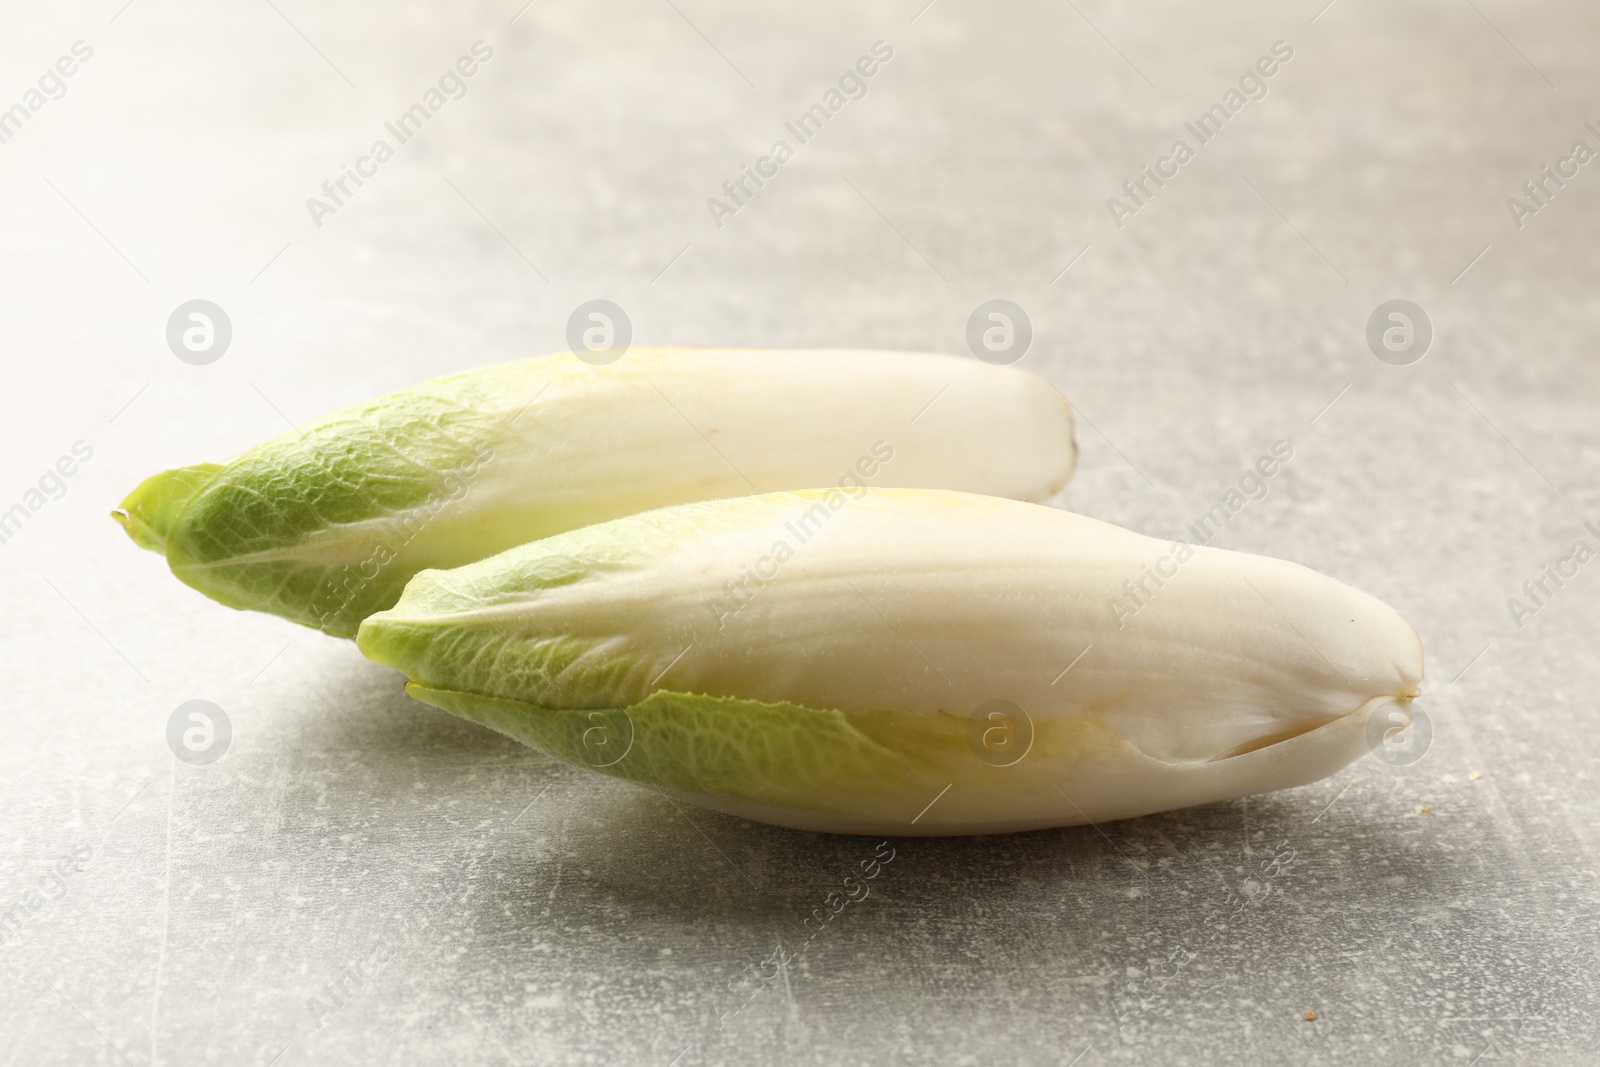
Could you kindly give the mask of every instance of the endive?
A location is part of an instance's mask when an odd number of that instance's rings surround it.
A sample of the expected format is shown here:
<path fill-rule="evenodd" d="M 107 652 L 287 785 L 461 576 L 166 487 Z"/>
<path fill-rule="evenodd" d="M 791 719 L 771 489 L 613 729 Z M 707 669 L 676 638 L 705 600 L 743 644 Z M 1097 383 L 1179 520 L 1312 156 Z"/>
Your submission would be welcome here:
<path fill-rule="evenodd" d="M 1422 677 L 1422 647 L 1412 627 L 1380 600 L 1283 560 L 1158 541 L 1060 510 L 958 492 L 838 489 L 764 495 L 663 509 L 556 536 L 456 570 L 419 573 L 394 608 L 367 619 L 357 638 L 366 656 L 404 671 L 413 697 L 507 733 L 558 758 L 659 787 L 683 799 L 753 818 L 806 829 L 883 834 L 1000 832 L 1108 820 L 1299 785 L 1328 775 L 1365 751 L 1369 717 L 1405 713 Z"/>
<path fill-rule="evenodd" d="M 842 484 L 950 488 L 1025 499 L 1045 498 L 1067 482 L 1075 462 L 1071 412 L 1056 389 L 1029 373 L 949 356 L 854 350 L 801 351 L 634 349 L 620 362 L 599 368 L 566 353 L 495 366 L 432 381 L 337 413 L 253 448 L 224 465 L 204 464 L 167 471 L 143 482 L 113 514 L 138 544 L 164 554 L 175 576 L 228 607 L 268 611 L 339 636 L 353 636 L 361 618 L 395 603 L 410 576 L 425 568 L 463 565 L 530 540 L 664 505 L 782 489 Z"/>

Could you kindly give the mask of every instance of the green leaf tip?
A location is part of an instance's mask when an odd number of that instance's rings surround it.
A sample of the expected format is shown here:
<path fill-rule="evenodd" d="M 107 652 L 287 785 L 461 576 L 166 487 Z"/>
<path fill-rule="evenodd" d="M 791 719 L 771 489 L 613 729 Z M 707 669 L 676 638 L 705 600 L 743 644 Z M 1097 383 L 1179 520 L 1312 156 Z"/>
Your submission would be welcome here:
<path fill-rule="evenodd" d="M 110 515 L 140 547 L 165 555 L 168 538 L 189 502 L 224 469 L 221 464 L 205 463 L 167 470 L 143 480 Z"/>

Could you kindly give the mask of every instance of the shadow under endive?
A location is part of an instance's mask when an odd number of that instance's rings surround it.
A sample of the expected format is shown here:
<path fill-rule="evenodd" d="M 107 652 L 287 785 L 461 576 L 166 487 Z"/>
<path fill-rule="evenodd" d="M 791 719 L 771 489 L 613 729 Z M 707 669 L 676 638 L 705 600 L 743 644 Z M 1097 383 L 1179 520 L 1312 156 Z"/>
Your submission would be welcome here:
<path fill-rule="evenodd" d="M 644 1005 L 672 1005 L 660 1022 L 673 1041 L 728 1041 L 728 1026 L 788 1026 L 760 977 L 781 963 L 787 997 L 813 1001 L 841 1019 L 871 1021 L 855 1000 L 927 1002 L 959 1015 L 961 990 L 1016 984 L 1016 1012 L 1048 1010 L 1027 998 L 1050 993 L 1054 1006 L 1118 1033 L 1119 1020 L 1176 953 L 1250 973 L 1251 961 L 1306 957 L 1309 943 L 1358 944 L 1377 926 L 1406 926 L 1409 907 L 1458 892 L 1461 875 L 1433 851 L 1415 848 L 1414 824 L 1364 813 L 1357 788 L 1330 818 L 1319 815 L 1351 780 L 1380 791 L 1383 783 L 1354 769 L 1310 787 L 1106 824 L 983 837 L 884 838 L 823 834 L 776 827 L 690 806 L 657 790 L 561 763 L 490 730 L 406 698 L 398 675 L 374 666 L 351 671 L 325 692 L 326 711 L 303 725 L 317 747 L 348 759 L 349 770 L 331 781 L 340 801 L 390 811 L 396 837 L 420 848 L 417 873 L 402 872 L 430 926 L 413 952 L 436 991 L 525 987 L 530 1001 L 473 1002 L 512 1038 L 542 1030 L 546 1011 L 529 1005 L 580 997 L 613 1026 Z M 1164 983 L 1159 1000 L 1193 993 L 1198 970 Z"/>

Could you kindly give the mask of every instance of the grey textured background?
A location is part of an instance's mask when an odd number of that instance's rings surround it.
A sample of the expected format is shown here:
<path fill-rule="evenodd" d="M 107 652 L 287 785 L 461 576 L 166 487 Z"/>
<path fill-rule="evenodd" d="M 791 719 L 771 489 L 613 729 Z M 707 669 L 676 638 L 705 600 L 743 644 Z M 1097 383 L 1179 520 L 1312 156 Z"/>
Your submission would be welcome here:
<path fill-rule="evenodd" d="M 1600 163 L 1591 164 L 1520 230 L 1504 202 L 1600 118 L 1593 5 L 1472 0 L 1407 3 L 996 3 L 748 5 L 695 0 L 350 3 L 73 0 L 6 7 L 0 45 L 0 107 L 81 38 L 95 56 L 0 152 L 4 509 L 80 438 L 94 457 L 1 549 L 0 913 L 26 913 L 0 949 L 0 1062 L 12 1064 L 612 1063 L 1587 1063 L 1597 1058 L 1595 741 L 1600 564 L 1591 564 L 1519 628 L 1505 603 L 1598 520 L 1595 355 Z M 1000 295 L 1028 309 L 1037 337 L 1022 365 L 1056 381 L 1079 406 L 1082 465 L 1062 504 L 1154 535 L 1173 536 L 1281 437 L 1296 457 L 1215 543 L 1295 559 L 1384 597 L 1416 624 L 1428 648 L 1432 749 L 1404 769 L 1368 759 L 1319 785 L 1104 827 L 972 840 L 903 840 L 871 890 L 800 953 L 794 929 L 875 843 L 791 832 L 671 807 L 661 796 L 568 767 L 411 701 L 352 645 L 206 602 L 129 544 L 105 514 L 140 478 L 163 467 L 224 457 L 295 422 L 451 370 L 560 348 L 569 311 L 600 295 L 628 309 L 638 343 L 892 346 L 960 351 L 970 309 Z M 1120 231 L 1104 202 L 1280 38 L 1296 50 L 1270 87 Z M 895 59 L 750 205 L 717 229 L 704 202 L 880 38 Z M 496 55 L 453 103 L 319 230 L 303 204 L 480 37 Z M 1421 303 L 1436 327 L 1432 350 L 1414 367 L 1384 366 L 1365 347 L 1366 316 L 1394 296 Z M 192 768 L 169 755 L 163 729 L 174 707 L 196 697 L 225 707 L 235 736 L 220 762 Z M 235 341 L 213 366 L 180 364 L 162 336 L 173 307 L 201 296 L 228 310 Z M 350 966 L 370 973 L 321 1025 L 307 1003 Z M 769 982 L 737 983 L 781 944 L 799 955 Z"/>

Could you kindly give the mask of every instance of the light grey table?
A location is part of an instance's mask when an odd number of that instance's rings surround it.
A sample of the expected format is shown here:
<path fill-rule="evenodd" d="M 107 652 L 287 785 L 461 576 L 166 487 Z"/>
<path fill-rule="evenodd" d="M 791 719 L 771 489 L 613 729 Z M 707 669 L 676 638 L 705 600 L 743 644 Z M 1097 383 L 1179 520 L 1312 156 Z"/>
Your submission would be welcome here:
<path fill-rule="evenodd" d="M 1507 605 L 1580 539 L 1600 549 L 1595 360 L 1600 165 L 1571 159 L 1573 141 L 1596 148 L 1598 10 L 1582 3 L 1123 3 L 739 4 L 692 0 L 355 3 L 73 0 L 8 8 L 0 41 L 0 106 L 24 105 L 0 150 L 4 440 L 0 508 L 27 511 L 0 548 L 4 744 L 0 769 L 0 1062 L 11 1064 L 1077 1063 L 1593 1063 L 1597 1055 L 1595 740 L 1600 564 L 1588 564 L 1528 616 Z M 204 601 L 127 542 L 105 513 L 146 473 L 228 454 L 337 407 L 455 369 L 562 348 L 571 309 L 602 296 L 627 310 L 637 343 L 884 346 L 964 351 L 967 315 L 991 297 L 1023 306 L 1035 337 L 1021 365 L 1056 381 L 1079 407 L 1082 468 L 1060 503 L 1157 536 L 1176 536 L 1280 438 L 1295 457 L 1214 543 L 1299 560 L 1388 599 L 1424 634 L 1432 745 L 1408 766 L 1369 759 L 1316 786 L 1102 827 L 983 839 L 896 840 L 894 863 L 802 953 L 792 930 L 875 845 L 674 809 L 658 795 L 565 766 L 413 702 L 349 644 Z M 164 738 L 173 709 L 194 698 L 225 708 L 233 736 L 216 763 L 180 764 Z M 1421 361 L 1391 366 L 1368 349 L 1368 316 L 1397 297 L 1424 308 L 1433 336 Z M 208 366 L 181 363 L 164 336 L 175 307 L 213 300 L 233 324 L 229 348 Z M 805 144 L 785 130 L 880 40 L 894 54 Z M 403 146 L 387 128 L 481 40 L 492 54 Z M 1292 52 L 1225 123 L 1202 143 L 1189 129 L 1281 40 Z M 732 212 L 706 204 L 782 138 L 794 156 Z M 1174 175 L 1116 212 L 1106 203 L 1148 163 Z M 344 164 L 370 175 L 315 215 L 307 204 Z M 1547 164 L 1571 175 L 1533 201 L 1520 190 Z M 77 445 L 93 454 L 58 483 L 45 472 Z M 780 945 L 799 955 L 769 979 L 748 980 Z M 380 137 L 398 146 L 392 160 L 362 162 Z M 1162 163 L 1182 137 L 1194 158 Z"/>

